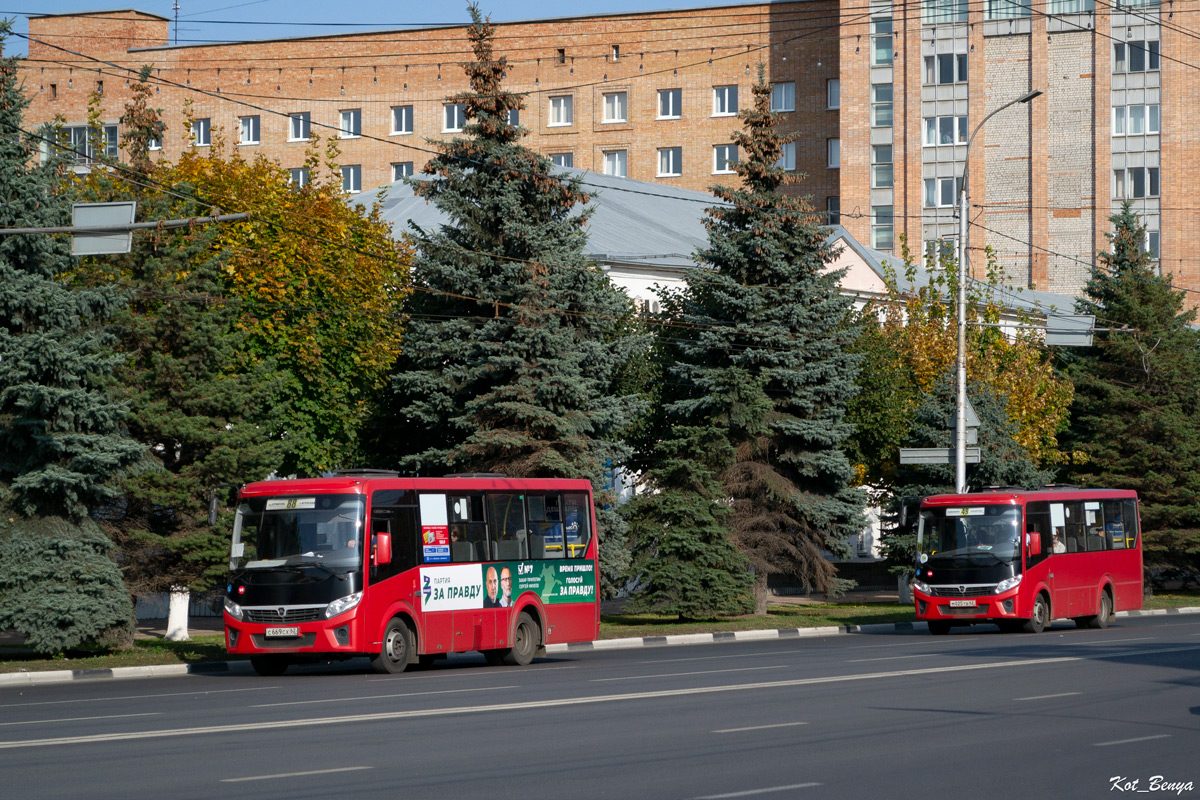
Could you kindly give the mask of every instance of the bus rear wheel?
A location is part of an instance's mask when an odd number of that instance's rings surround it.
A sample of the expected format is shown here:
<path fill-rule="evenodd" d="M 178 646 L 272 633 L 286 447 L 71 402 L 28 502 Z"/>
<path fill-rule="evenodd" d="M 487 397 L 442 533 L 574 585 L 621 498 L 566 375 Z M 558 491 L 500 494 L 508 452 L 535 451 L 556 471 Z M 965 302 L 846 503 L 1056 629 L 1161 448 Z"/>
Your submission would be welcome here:
<path fill-rule="evenodd" d="M 1030 633 L 1039 633 L 1043 632 L 1049 620 L 1049 604 L 1044 594 L 1039 594 L 1035 599 L 1030 619 L 1025 621 L 1023 625 L 1023 631 Z"/>
<path fill-rule="evenodd" d="M 1113 604 L 1112 599 L 1107 590 L 1101 593 L 1100 613 L 1094 617 L 1089 618 L 1087 623 L 1088 627 L 1096 629 L 1102 629 L 1107 627 L 1112 616 Z"/>
<path fill-rule="evenodd" d="M 507 651 L 503 658 L 504 663 L 509 665 L 526 666 L 532 661 L 539 645 L 540 631 L 538 624 L 527 613 L 522 612 L 518 618 L 513 639 L 513 647 Z"/>
<path fill-rule="evenodd" d="M 286 658 L 279 656 L 259 656 L 250 658 L 250 662 L 251 666 L 256 673 L 261 676 L 268 677 L 280 676 L 287 670 L 289 663 Z"/>
<path fill-rule="evenodd" d="M 372 666 L 376 672 L 388 674 L 397 674 L 403 672 L 408 666 L 410 655 L 413 650 L 413 635 L 411 630 L 404 620 L 396 618 L 389 623 L 384 635 L 379 654 L 372 657 Z"/>

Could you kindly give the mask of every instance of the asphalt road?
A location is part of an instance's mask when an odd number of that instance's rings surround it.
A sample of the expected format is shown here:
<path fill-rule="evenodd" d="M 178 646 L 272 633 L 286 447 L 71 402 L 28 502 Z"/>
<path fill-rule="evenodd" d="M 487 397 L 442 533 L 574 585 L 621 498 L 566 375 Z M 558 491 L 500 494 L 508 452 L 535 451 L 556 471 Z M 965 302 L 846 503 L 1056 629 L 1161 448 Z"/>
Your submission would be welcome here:
<path fill-rule="evenodd" d="M 16 798 L 409 797 L 668 798 L 1084 798 L 1139 793 L 1200 798 L 1200 616 L 1122 619 L 1106 631 L 1078 630 L 1062 622 L 1042 635 L 1002 634 L 983 628 L 942 637 L 902 633 L 584 653 L 539 661 L 527 668 L 483 666 L 482 657 L 464 656 L 426 671 L 378 677 L 360 663 L 296 670 L 280 678 L 234 675 L 84 682 L 0 689 L 0 796 Z"/>

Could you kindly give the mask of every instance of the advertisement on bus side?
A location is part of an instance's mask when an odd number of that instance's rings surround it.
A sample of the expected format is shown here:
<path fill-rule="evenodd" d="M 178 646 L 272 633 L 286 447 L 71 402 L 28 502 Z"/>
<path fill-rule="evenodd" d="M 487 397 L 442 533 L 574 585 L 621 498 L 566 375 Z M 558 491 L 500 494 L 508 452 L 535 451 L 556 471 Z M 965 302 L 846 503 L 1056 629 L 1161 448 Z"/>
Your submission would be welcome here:
<path fill-rule="evenodd" d="M 595 563 L 587 560 L 564 560 L 560 561 L 525 561 L 421 567 L 420 572 L 421 602 L 423 611 L 459 610 L 509 607 L 523 592 L 534 591 L 544 604 L 595 602 L 596 596 Z"/>

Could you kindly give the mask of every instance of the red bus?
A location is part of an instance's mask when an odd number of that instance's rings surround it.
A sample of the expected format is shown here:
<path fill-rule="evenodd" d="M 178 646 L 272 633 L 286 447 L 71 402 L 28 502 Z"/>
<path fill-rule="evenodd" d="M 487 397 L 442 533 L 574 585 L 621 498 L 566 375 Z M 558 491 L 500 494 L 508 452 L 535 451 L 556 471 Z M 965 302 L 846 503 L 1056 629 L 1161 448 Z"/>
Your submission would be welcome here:
<path fill-rule="evenodd" d="M 599 627 L 596 523 L 590 482 L 585 480 L 517 479 L 494 475 L 411 478 L 363 472 L 324 478 L 254 482 L 240 489 L 233 532 L 224 616 L 227 652 L 248 655 L 259 675 L 279 675 L 293 662 L 369 656 L 376 671 L 396 674 L 415 664 L 426 665 L 453 652 L 481 651 L 489 663 L 527 664 L 550 643 L 594 641 Z"/>
<path fill-rule="evenodd" d="M 918 619 L 926 620 L 931 634 L 946 634 L 954 626 L 985 622 L 997 624 L 1002 629 L 1040 633 L 1053 619 L 1070 618 L 1080 627 L 1105 628 L 1115 611 L 1141 609 L 1143 600 L 1143 571 L 1137 496 L 1133 491 L 1050 487 L 1039 491 L 999 490 L 957 495 L 935 495 L 922 500 L 918 532 L 914 600 Z"/>

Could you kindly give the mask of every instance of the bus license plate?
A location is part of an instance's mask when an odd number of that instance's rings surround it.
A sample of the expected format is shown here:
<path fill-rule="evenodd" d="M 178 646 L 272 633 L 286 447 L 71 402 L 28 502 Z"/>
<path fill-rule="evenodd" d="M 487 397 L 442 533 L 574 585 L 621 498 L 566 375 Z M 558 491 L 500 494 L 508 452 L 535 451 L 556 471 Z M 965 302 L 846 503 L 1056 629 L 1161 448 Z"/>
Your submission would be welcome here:
<path fill-rule="evenodd" d="M 948 604 L 951 607 L 976 607 L 976 600 L 950 600 Z"/>
<path fill-rule="evenodd" d="M 288 627 L 268 627 L 265 631 L 265 636 L 269 638 L 284 638 L 299 637 L 300 631 L 298 626 L 290 626 Z"/>

